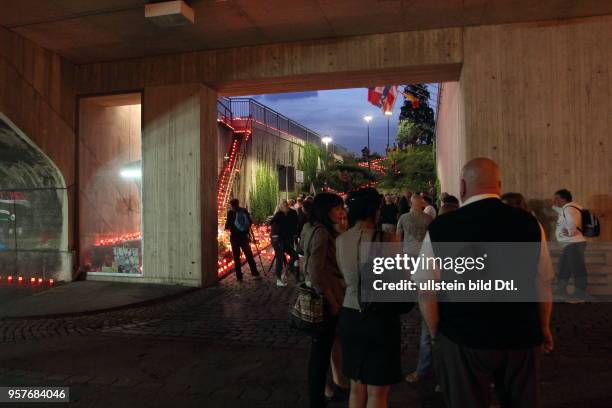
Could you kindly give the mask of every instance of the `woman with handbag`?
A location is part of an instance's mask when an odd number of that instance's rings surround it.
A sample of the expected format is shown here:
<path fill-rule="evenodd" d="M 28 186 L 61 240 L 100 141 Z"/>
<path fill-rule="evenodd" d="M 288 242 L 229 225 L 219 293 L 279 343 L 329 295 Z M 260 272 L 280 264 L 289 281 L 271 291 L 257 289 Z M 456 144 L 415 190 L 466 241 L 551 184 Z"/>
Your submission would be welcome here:
<path fill-rule="evenodd" d="M 346 215 L 341 197 L 330 193 L 321 193 L 315 196 L 312 206 L 308 208 L 309 222 L 304 226 L 301 237 L 304 253 L 304 270 L 305 278 L 316 292 L 323 297 L 323 308 L 324 320 L 320 330 L 312 334 L 312 341 L 309 361 L 308 376 L 310 407 L 315 408 L 326 407 L 325 389 L 332 350 L 336 337 L 337 320 L 344 297 L 344 280 L 336 262 L 335 239 L 341 232 L 338 227 Z"/>
<path fill-rule="evenodd" d="M 374 188 L 367 188 L 350 193 L 348 197 L 348 215 L 351 228 L 336 239 L 337 261 L 345 280 L 346 288 L 339 324 L 343 358 L 343 374 L 351 380 L 349 408 L 387 408 L 390 386 L 401 381 L 401 326 L 399 314 L 386 309 L 371 309 L 362 304 L 359 294 L 360 288 L 361 243 L 370 248 L 373 241 L 393 241 L 393 236 L 376 231 L 377 220 L 380 212 L 381 196 Z"/>

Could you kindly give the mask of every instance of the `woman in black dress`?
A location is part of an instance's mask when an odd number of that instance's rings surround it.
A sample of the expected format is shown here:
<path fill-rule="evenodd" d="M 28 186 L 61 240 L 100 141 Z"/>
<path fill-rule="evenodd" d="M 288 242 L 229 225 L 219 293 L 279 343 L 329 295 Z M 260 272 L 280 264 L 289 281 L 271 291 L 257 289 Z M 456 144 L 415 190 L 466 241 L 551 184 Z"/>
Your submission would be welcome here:
<path fill-rule="evenodd" d="M 348 198 L 348 214 L 351 228 L 336 239 L 336 252 L 338 264 L 345 280 L 346 288 L 339 324 L 343 358 L 343 374 L 351 380 L 349 408 L 386 408 L 388 404 L 388 396 L 391 385 L 400 381 L 402 377 L 400 356 L 401 350 L 401 328 L 399 315 L 372 311 L 361 311 L 358 294 L 359 288 L 359 255 L 361 244 L 372 242 L 376 232 L 377 219 L 380 213 L 381 197 L 375 189 L 368 188 L 351 193 Z M 383 241 L 392 240 L 391 236 L 383 234 Z"/>

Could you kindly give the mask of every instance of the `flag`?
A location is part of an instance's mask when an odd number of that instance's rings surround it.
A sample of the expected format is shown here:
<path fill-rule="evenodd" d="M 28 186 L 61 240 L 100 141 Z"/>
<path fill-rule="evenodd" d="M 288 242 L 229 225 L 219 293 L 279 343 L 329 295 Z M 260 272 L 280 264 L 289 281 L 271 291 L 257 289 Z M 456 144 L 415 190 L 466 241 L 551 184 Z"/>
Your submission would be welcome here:
<path fill-rule="evenodd" d="M 374 105 L 380 108 L 383 112 L 392 111 L 395 101 L 397 98 L 397 86 L 393 85 L 393 86 L 376 87 L 372 88 L 368 88 L 368 101 Z"/>
<path fill-rule="evenodd" d="M 407 100 L 411 102 L 413 109 L 418 109 L 420 105 L 420 101 L 415 95 L 410 92 L 406 90 L 403 91 L 402 94 L 406 99 Z"/>

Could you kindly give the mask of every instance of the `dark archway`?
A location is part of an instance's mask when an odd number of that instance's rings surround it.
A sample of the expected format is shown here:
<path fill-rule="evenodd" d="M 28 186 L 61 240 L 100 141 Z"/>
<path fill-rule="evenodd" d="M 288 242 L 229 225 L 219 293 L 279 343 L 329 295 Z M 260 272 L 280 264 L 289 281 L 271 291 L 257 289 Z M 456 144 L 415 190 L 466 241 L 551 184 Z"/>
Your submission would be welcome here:
<path fill-rule="evenodd" d="M 71 279 L 71 256 L 68 250 L 68 213 L 67 192 L 64 178 L 56 166 L 24 133 L 5 116 L 0 112 L 0 269 L 3 275 L 21 276 L 25 279 L 36 278 L 66 280 Z"/>

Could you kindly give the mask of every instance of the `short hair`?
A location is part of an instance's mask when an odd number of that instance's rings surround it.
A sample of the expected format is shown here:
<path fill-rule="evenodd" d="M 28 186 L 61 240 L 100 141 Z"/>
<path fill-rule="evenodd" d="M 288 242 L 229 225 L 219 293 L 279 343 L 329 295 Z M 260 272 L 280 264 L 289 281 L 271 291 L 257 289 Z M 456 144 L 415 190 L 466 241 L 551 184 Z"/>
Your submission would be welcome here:
<path fill-rule="evenodd" d="M 433 201 L 431 197 L 429 195 L 425 194 L 423 194 L 422 197 L 429 205 L 433 205 Z"/>
<path fill-rule="evenodd" d="M 240 202 L 239 203 L 239 199 L 235 198 L 234 198 L 230 200 L 230 205 L 233 209 L 234 208 L 238 207 Z"/>
<path fill-rule="evenodd" d="M 349 193 L 347 199 L 349 224 L 352 226 L 358 221 L 364 220 L 375 217 L 382 203 L 382 197 L 375 188 L 365 188 L 364 189 L 356 190 Z"/>
<path fill-rule="evenodd" d="M 450 195 L 449 196 L 446 192 L 446 196 L 443 197 L 441 201 L 442 201 L 443 204 L 459 205 L 459 201 L 456 196 Z"/>
<path fill-rule="evenodd" d="M 574 200 L 570 191 L 566 189 L 562 189 L 555 192 L 555 195 L 557 195 L 561 198 L 570 202 Z"/>
<path fill-rule="evenodd" d="M 311 217 L 313 205 L 313 201 L 315 200 L 309 200 L 307 199 L 303 201 L 302 211 L 306 214 L 308 221 L 312 221 L 313 218 Z"/>

